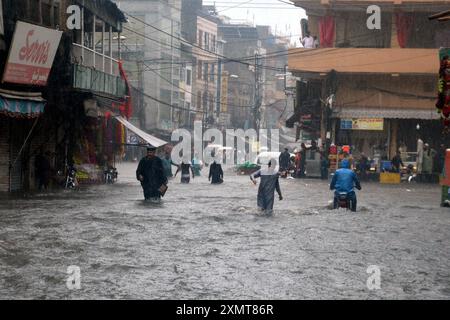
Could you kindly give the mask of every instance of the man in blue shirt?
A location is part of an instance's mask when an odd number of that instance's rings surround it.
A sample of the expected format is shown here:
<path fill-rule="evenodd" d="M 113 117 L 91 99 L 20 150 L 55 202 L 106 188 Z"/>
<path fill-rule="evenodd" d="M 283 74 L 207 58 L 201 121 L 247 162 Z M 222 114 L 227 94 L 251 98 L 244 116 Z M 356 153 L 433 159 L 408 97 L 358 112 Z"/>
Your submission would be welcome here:
<path fill-rule="evenodd" d="M 350 164 L 348 160 L 344 159 L 341 163 L 341 168 L 336 171 L 331 182 L 330 186 L 330 190 L 335 190 L 334 203 L 334 208 L 337 208 L 338 195 L 342 192 L 346 192 L 351 202 L 351 210 L 356 211 L 357 200 L 356 195 L 354 191 L 354 187 L 361 191 L 361 186 L 358 178 L 355 172 L 350 169 Z"/>

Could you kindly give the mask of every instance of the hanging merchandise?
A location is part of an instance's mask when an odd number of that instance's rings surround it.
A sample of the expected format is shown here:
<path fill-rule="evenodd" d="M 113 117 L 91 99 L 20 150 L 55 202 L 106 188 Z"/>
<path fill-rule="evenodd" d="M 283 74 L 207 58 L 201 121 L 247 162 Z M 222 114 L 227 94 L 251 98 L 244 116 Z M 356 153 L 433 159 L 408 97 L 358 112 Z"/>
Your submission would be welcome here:
<path fill-rule="evenodd" d="M 117 146 L 116 152 L 121 160 L 124 154 L 125 134 L 124 126 L 120 122 L 116 122 L 115 132 L 116 136 L 115 143 Z"/>
<path fill-rule="evenodd" d="M 110 112 L 106 112 L 105 114 L 104 125 L 104 156 L 108 157 L 106 158 L 111 160 L 113 151 L 112 145 L 113 143 L 113 120 Z"/>
<path fill-rule="evenodd" d="M 441 48 L 439 52 L 440 62 L 439 76 L 438 85 L 438 96 L 436 104 L 437 112 L 441 114 L 444 126 L 444 134 L 450 134 L 450 58 L 449 60 L 450 52 L 450 48 Z"/>
<path fill-rule="evenodd" d="M 103 148 L 104 150 L 103 142 L 103 138 L 104 128 L 103 124 L 104 122 L 102 118 L 98 118 L 97 121 L 96 141 L 96 146 L 99 157 L 100 156 L 99 160 L 103 159 Z"/>

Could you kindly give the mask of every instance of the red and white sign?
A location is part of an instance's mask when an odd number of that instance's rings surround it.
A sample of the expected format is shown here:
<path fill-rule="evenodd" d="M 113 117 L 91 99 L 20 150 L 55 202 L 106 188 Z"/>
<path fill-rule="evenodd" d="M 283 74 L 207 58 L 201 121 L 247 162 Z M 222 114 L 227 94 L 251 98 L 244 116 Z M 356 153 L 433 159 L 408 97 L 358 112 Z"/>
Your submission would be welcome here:
<path fill-rule="evenodd" d="M 42 86 L 47 85 L 47 81 L 62 34 L 62 31 L 50 29 L 39 26 L 18 21 L 16 26 L 12 43 L 9 53 L 9 55 L 2 81 L 6 82 Z"/>

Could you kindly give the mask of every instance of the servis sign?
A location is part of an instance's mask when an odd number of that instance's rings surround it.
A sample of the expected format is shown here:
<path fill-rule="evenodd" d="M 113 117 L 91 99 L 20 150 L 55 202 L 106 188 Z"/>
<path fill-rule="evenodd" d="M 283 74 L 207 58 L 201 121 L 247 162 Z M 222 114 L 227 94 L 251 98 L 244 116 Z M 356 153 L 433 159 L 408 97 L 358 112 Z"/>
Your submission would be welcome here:
<path fill-rule="evenodd" d="M 18 21 L 15 30 L 13 39 L 9 53 L 8 60 L 3 77 L 3 82 L 8 82 L 41 86 L 45 86 L 46 84 L 61 37 L 63 31 L 59 31 Z"/>

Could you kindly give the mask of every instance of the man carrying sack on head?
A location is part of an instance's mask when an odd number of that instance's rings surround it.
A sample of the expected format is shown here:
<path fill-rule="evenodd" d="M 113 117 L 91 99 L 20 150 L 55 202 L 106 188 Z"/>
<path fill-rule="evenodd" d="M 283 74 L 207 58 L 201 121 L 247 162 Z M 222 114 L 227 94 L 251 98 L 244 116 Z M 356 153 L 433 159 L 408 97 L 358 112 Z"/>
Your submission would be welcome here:
<path fill-rule="evenodd" d="M 139 180 L 143 189 L 145 199 L 150 201 L 159 202 L 161 197 L 166 193 L 168 180 L 164 172 L 162 161 L 159 157 L 156 156 L 156 147 L 147 147 L 147 156 L 141 159 L 137 168 L 136 173 L 137 180 Z"/>

